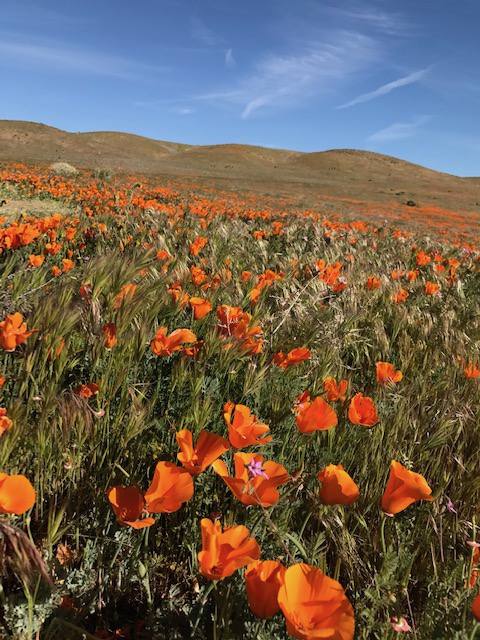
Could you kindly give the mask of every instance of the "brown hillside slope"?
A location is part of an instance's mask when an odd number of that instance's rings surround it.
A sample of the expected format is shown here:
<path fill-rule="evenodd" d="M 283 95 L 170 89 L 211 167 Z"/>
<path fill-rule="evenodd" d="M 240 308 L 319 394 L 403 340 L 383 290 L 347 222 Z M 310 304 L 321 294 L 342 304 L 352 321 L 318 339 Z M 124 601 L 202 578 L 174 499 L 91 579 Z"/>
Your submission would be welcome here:
<path fill-rule="evenodd" d="M 473 228 L 480 223 L 480 179 L 459 177 L 434 171 L 399 159 L 371 152 L 346 149 L 307 153 L 236 144 L 195 146 L 155 140 L 133 134 L 110 132 L 70 133 L 38 123 L 0 120 L 0 161 L 48 164 L 55 161 L 66 161 L 78 167 L 107 169 L 122 173 L 158 175 L 192 181 L 202 181 L 216 187 L 265 193 L 296 196 L 307 204 L 317 202 L 322 198 L 343 198 L 381 203 L 391 202 L 399 204 L 412 200 L 421 205 L 432 205 L 448 209 L 470 212 Z"/>

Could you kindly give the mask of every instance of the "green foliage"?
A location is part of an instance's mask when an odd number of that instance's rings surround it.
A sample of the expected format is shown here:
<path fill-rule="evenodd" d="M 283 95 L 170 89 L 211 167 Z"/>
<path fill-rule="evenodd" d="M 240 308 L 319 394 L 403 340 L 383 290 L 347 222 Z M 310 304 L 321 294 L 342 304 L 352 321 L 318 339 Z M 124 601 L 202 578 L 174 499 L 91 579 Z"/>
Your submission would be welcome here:
<path fill-rule="evenodd" d="M 356 609 L 357 638 L 394 638 L 390 617 L 407 616 L 418 638 L 475 638 L 467 585 L 472 555 L 466 541 L 475 539 L 480 499 L 478 436 L 479 383 L 465 379 L 460 361 L 477 359 L 480 345 L 480 279 L 477 260 L 427 239 L 421 244 L 426 251 L 461 258 L 457 284 L 449 286 L 446 277 L 424 266 L 407 302 L 397 305 L 390 299 L 399 286 L 388 279 L 391 269 L 415 267 L 412 246 L 388 234 L 375 234 L 339 227 L 330 245 L 325 245 L 320 224 L 308 219 L 285 219 L 285 234 L 255 241 L 251 234 L 259 222 L 219 215 L 210 220 L 207 232 L 189 212 L 174 225 L 162 214 L 138 216 L 132 203 L 126 205 L 131 215 L 97 217 L 109 230 L 86 240 L 82 251 L 72 244 L 76 268 L 58 278 L 51 277 L 52 256 L 36 270 L 26 268 L 30 246 L 0 255 L 3 312 L 21 311 L 35 332 L 23 347 L 12 353 L 0 352 L 0 371 L 7 379 L 0 399 L 14 422 L 14 428 L 0 440 L 0 469 L 28 475 L 37 489 L 37 502 L 28 524 L 33 539 L 42 552 L 56 583 L 52 595 L 43 601 L 27 598 L 19 585 L 5 585 L 2 596 L 4 621 L 11 637 L 30 638 L 42 627 L 45 640 L 57 639 L 62 620 L 93 632 L 145 621 L 134 637 L 286 639 L 281 615 L 270 621 L 257 620 L 249 611 L 241 572 L 213 587 L 199 575 L 200 519 L 217 514 L 224 523 L 246 524 L 262 548 L 262 557 L 312 563 L 340 581 Z M 183 428 L 226 434 L 221 409 L 228 400 L 247 405 L 271 430 L 273 440 L 261 453 L 285 466 L 293 476 L 278 504 L 267 512 L 242 506 L 210 469 L 195 480 L 195 496 L 178 513 L 160 515 L 152 528 L 139 531 L 119 526 L 106 499 L 106 490 L 115 484 L 148 486 L 157 460 L 177 461 L 176 431 Z M 349 379 L 349 396 L 359 391 L 374 397 L 381 419 L 372 430 L 349 424 L 346 407 L 337 402 L 338 428 L 305 437 L 298 432 L 292 410 L 298 395 L 306 389 L 318 396 L 325 376 Z M 194 320 L 190 309 L 175 304 L 166 288 L 177 281 L 189 295 L 206 296 L 213 305 L 237 305 L 251 311 L 265 334 L 264 352 L 254 357 L 235 347 L 226 351 L 217 332 L 215 310 L 202 320 Z M 415 505 L 387 522 L 378 507 L 392 458 L 423 475 L 434 490 L 435 502 Z M 329 463 L 342 464 L 361 488 L 360 500 L 347 508 L 319 504 L 317 472 Z M 197 358 L 153 356 L 148 344 L 159 326 L 190 328 L 205 342 Z M 205 257 L 209 279 L 223 270 L 225 258 L 231 258 L 232 279 L 223 278 L 219 287 L 203 291 L 192 283 L 188 269 Z M 268 269 L 285 273 L 284 279 L 263 290 L 257 306 L 249 307 L 250 283 L 239 278 L 244 269 L 258 276 Z M 348 287 L 335 294 L 315 274 L 315 261 L 342 262 Z M 312 352 L 311 360 L 284 371 L 271 365 L 273 353 L 307 345 Z M 379 359 L 394 363 L 405 375 L 400 385 L 379 388 L 375 380 L 375 364 Z M 104 348 L 101 328 L 107 322 L 116 322 L 119 343 L 110 351 Z M 79 384 L 97 382 L 100 393 L 86 402 L 73 393 Z M 188 244 L 202 233 L 210 240 L 198 259 L 189 255 Z M 135 295 L 116 309 L 114 300 L 123 285 L 137 283 Z M 428 278 L 442 283 L 441 297 L 426 297 L 422 288 Z M 173 257 L 165 273 L 154 254 L 165 247 Z M 371 274 L 382 278 L 382 288 L 370 292 L 364 285 Z M 83 234 L 93 223 L 81 212 L 78 232 Z M 83 298 L 78 291 L 87 282 L 92 293 Z M 52 356 L 61 338 L 66 342 L 62 352 Z M 69 595 L 71 606 L 59 607 L 61 597 Z M 63 258 L 68 244 L 59 232 Z M 447 510 L 448 496 L 458 513 Z M 44 249 L 40 240 L 35 253 Z"/>

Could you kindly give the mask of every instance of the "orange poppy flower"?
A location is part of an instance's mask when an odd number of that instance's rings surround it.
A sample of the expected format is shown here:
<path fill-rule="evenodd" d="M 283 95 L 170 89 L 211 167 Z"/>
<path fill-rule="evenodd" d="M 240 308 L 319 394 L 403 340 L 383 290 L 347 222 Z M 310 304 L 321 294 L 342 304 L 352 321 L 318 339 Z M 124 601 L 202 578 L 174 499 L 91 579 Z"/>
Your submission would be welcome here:
<path fill-rule="evenodd" d="M 200 252 L 205 246 L 208 242 L 208 238 L 201 236 L 199 236 L 190 244 L 189 251 L 192 256 L 197 256 Z"/>
<path fill-rule="evenodd" d="M 471 567 L 469 579 L 469 587 L 472 588 L 474 587 L 477 581 L 480 574 L 480 544 L 473 541 L 466 544 L 473 546 L 473 551 L 470 566 Z"/>
<path fill-rule="evenodd" d="M 404 273 L 405 272 L 399 269 L 395 269 L 397 270 L 392 270 L 390 276 L 391 274 L 391 279 L 395 281 L 399 280 L 402 277 Z"/>
<path fill-rule="evenodd" d="M 227 527 L 223 532 L 220 522 L 213 522 L 208 519 L 201 519 L 202 549 L 198 554 L 199 565 L 201 574 L 205 577 L 212 580 L 221 580 L 231 575 L 240 568 L 259 558 L 260 554 L 260 549 L 255 539 L 251 537 L 248 529 L 243 525 Z"/>
<path fill-rule="evenodd" d="M 243 350 L 251 354 L 255 355 L 261 353 L 263 348 L 263 333 L 262 329 L 258 326 L 255 326 L 246 328 L 244 335 L 240 340 L 240 344 Z"/>
<path fill-rule="evenodd" d="M 230 476 L 226 465 L 222 460 L 218 460 L 212 465 L 214 470 L 225 482 L 237 499 L 246 506 L 259 505 L 266 507 L 272 506 L 278 502 L 280 496 L 277 488 L 289 480 L 288 471 L 281 465 L 272 461 L 266 461 L 262 455 L 248 453 L 234 453 L 234 460 L 235 476 Z"/>
<path fill-rule="evenodd" d="M 181 450 L 177 457 L 181 464 L 193 475 L 199 475 L 220 457 L 224 453 L 229 449 L 229 445 L 227 441 L 219 435 L 203 430 L 200 433 L 195 447 L 193 447 L 193 439 L 191 431 L 184 429 L 177 432 L 176 437 L 177 442 Z"/>
<path fill-rule="evenodd" d="M 56 265 L 54 265 L 51 270 L 51 272 L 54 277 L 58 277 L 62 274 L 62 270 Z"/>
<path fill-rule="evenodd" d="M 26 342 L 27 339 L 32 335 L 33 331 L 28 331 L 26 323 L 24 321 L 22 314 L 17 312 L 6 316 L 6 317 L 0 324 L 0 347 L 7 352 L 15 351 L 16 347 Z"/>
<path fill-rule="evenodd" d="M 28 259 L 29 261 L 29 265 L 34 268 L 36 268 L 40 267 L 43 263 L 45 259 L 45 256 L 40 254 L 41 255 L 37 255 L 31 254 Z"/>
<path fill-rule="evenodd" d="M 392 461 L 390 467 L 390 472 L 388 480 L 381 502 L 381 507 L 384 512 L 393 515 L 399 513 L 418 500 L 432 500 L 431 489 L 423 476 L 408 470 L 397 461 Z"/>
<path fill-rule="evenodd" d="M 287 631 L 291 636 L 299 640 L 353 640 L 355 623 L 353 609 L 340 583 L 326 576 L 321 570 L 304 563 L 298 563 L 286 569 L 278 595 L 278 603 L 286 619 Z"/>
<path fill-rule="evenodd" d="M 416 262 L 418 266 L 424 266 L 428 265 L 431 261 L 431 257 L 423 251 L 422 250 L 417 253 L 416 258 Z"/>
<path fill-rule="evenodd" d="M 171 513 L 180 509 L 183 503 L 191 499 L 194 492 L 194 487 L 192 477 L 188 471 L 169 462 L 158 462 L 156 466 L 151 484 L 145 494 L 145 501 L 148 512 L 153 513 Z"/>
<path fill-rule="evenodd" d="M 358 486 L 344 469 L 342 465 L 338 465 L 330 464 L 318 473 L 317 476 L 322 485 L 320 491 L 320 498 L 323 503 L 329 505 L 349 505 L 355 502 L 358 498 L 360 494 Z"/>
<path fill-rule="evenodd" d="M 67 241 L 72 241 L 75 237 L 76 233 L 76 229 L 72 227 L 65 229 L 65 237 Z"/>
<path fill-rule="evenodd" d="M 9 475 L 5 473 L 0 473 L 0 514 L 12 514 L 21 515 L 30 509 L 34 505 L 36 497 L 36 492 L 29 480 L 23 475 Z"/>
<path fill-rule="evenodd" d="M 375 290 L 380 288 L 381 286 L 381 282 L 380 278 L 373 276 L 369 276 L 366 283 L 366 288 L 369 290 Z"/>
<path fill-rule="evenodd" d="M 13 425 L 13 421 L 7 416 L 7 411 L 4 407 L 0 407 L 0 436 L 1 436 L 7 431 L 11 429 Z"/>
<path fill-rule="evenodd" d="M 219 322 L 217 326 L 219 333 L 225 337 L 231 337 L 238 340 L 244 350 L 253 354 L 257 354 L 261 352 L 263 347 L 263 333 L 260 327 L 256 326 L 251 326 L 251 315 L 244 311 L 239 307 L 234 307 L 226 305 L 220 305 L 216 311 Z"/>
<path fill-rule="evenodd" d="M 278 591 L 283 583 L 283 579 L 285 572 L 285 568 L 279 561 L 269 560 L 264 561 L 256 560 L 248 565 L 245 574 L 245 579 L 248 602 L 251 610 L 257 617 L 266 619 L 272 617 L 279 611 L 278 596 Z"/>
<path fill-rule="evenodd" d="M 323 382 L 323 387 L 326 394 L 327 399 L 329 402 L 340 401 L 344 402 L 346 398 L 346 394 L 348 386 L 348 381 L 344 379 L 341 380 L 337 383 L 333 377 L 326 377 Z"/>
<path fill-rule="evenodd" d="M 281 235 L 283 231 L 283 222 L 279 221 L 274 221 L 272 224 L 272 234 L 275 235 Z"/>
<path fill-rule="evenodd" d="M 309 349 L 305 347 L 299 347 L 293 349 L 285 355 L 283 352 L 279 352 L 273 356 L 273 363 L 277 366 L 283 369 L 287 369 L 289 367 L 305 361 L 310 359 L 311 353 Z"/>
<path fill-rule="evenodd" d="M 158 250 L 156 253 L 156 259 L 162 262 L 168 262 L 172 260 L 173 259 L 170 253 L 166 250 Z"/>
<path fill-rule="evenodd" d="M 260 287 L 256 286 L 252 288 L 252 289 L 249 293 L 249 298 L 252 305 L 255 305 L 258 301 L 260 297 L 262 290 Z"/>
<path fill-rule="evenodd" d="M 187 305 L 189 301 L 189 296 L 182 288 L 180 284 L 176 283 L 169 288 L 168 287 L 168 292 L 171 296 L 173 300 L 178 306 L 183 307 Z"/>
<path fill-rule="evenodd" d="M 81 385 L 74 390 L 75 394 L 81 397 L 81 398 L 88 399 L 93 396 L 97 394 L 99 390 L 98 384 L 94 383 L 89 383 Z"/>
<path fill-rule="evenodd" d="M 393 364 L 386 362 L 376 362 L 376 378 L 378 383 L 382 385 L 389 384 L 395 384 L 401 381 L 403 377 L 403 375 L 401 371 L 395 369 L 395 367 Z"/>
<path fill-rule="evenodd" d="M 116 486 L 109 490 L 107 496 L 110 503 L 119 523 L 123 525 L 138 529 L 152 526 L 155 522 L 154 518 L 148 517 L 141 517 L 145 512 L 145 502 L 144 497 L 138 487 L 132 486 L 128 487 Z"/>
<path fill-rule="evenodd" d="M 251 316 L 245 312 L 239 307 L 235 307 L 227 305 L 221 305 L 216 309 L 217 317 L 219 322 L 217 326 L 219 331 L 222 336 L 227 337 L 236 336 L 239 332 L 240 327 L 243 334 L 243 325 L 249 322 Z"/>
<path fill-rule="evenodd" d="M 333 408 L 320 396 L 317 397 L 312 401 L 308 392 L 304 392 L 300 398 L 295 410 L 296 416 L 296 423 L 299 430 L 305 434 L 310 434 L 319 430 L 327 430 L 336 426 L 338 422 L 337 414 Z"/>
<path fill-rule="evenodd" d="M 83 300 L 87 300 L 91 297 L 92 291 L 92 285 L 89 283 L 83 283 L 79 288 L 79 292 L 80 296 Z"/>
<path fill-rule="evenodd" d="M 121 288 L 119 293 L 116 296 L 114 300 L 114 308 L 119 309 L 124 304 L 130 302 L 134 295 L 137 289 L 137 285 L 132 283 L 127 283 Z"/>
<path fill-rule="evenodd" d="M 197 320 L 204 318 L 212 310 L 212 306 L 210 302 L 204 298 L 198 297 L 192 297 L 189 299 L 189 303 L 193 311 L 194 319 Z"/>
<path fill-rule="evenodd" d="M 406 277 L 409 282 L 415 282 L 419 274 L 418 270 L 411 270 L 406 273 Z"/>
<path fill-rule="evenodd" d="M 187 329 L 177 329 L 168 335 L 167 334 L 167 327 L 160 327 L 157 331 L 153 339 L 150 344 L 152 352 L 156 355 L 164 357 L 169 356 L 176 352 L 181 351 L 184 347 L 184 343 L 194 343 L 197 339 L 196 335 L 191 331 Z"/>
<path fill-rule="evenodd" d="M 252 272 L 250 271 L 242 271 L 240 278 L 242 282 L 247 282 L 251 279 L 252 275 Z"/>
<path fill-rule="evenodd" d="M 62 272 L 65 273 L 73 269 L 75 265 L 74 261 L 70 259 L 66 258 L 62 260 Z"/>
<path fill-rule="evenodd" d="M 472 363 L 468 363 L 464 369 L 464 374 L 467 379 L 479 379 L 480 377 L 480 367 L 476 364 Z"/>
<path fill-rule="evenodd" d="M 401 304 L 407 300 L 409 296 L 409 292 L 406 290 L 402 288 L 400 288 L 392 297 L 392 301 L 397 304 Z"/>
<path fill-rule="evenodd" d="M 432 282 L 431 281 L 427 281 L 425 285 L 425 293 L 426 295 L 430 295 L 432 296 L 440 293 L 440 285 Z"/>
<path fill-rule="evenodd" d="M 257 302 L 263 289 L 264 289 L 270 286 L 276 281 L 283 279 L 284 275 L 283 273 L 277 273 L 269 269 L 262 274 L 258 277 L 256 285 L 251 291 L 249 295 L 250 299 L 253 303 Z"/>
<path fill-rule="evenodd" d="M 0 389 L 5 384 L 6 380 L 6 378 L 2 375 L 0 375 Z"/>
<path fill-rule="evenodd" d="M 346 285 L 346 279 L 341 275 L 342 265 L 339 261 L 332 264 L 327 264 L 322 260 L 319 261 L 317 261 L 316 266 L 319 272 L 319 278 L 328 286 L 337 291 L 343 290 Z"/>
<path fill-rule="evenodd" d="M 369 397 L 365 396 L 361 393 L 358 393 L 351 399 L 348 412 L 348 418 L 352 424 L 359 425 L 367 427 L 371 427 L 377 424 L 379 420 L 374 400 Z"/>
<path fill-rule="evenodd" d="M 105 323 L 102 328 L 102 332 L 104 339 L 104 345 L 106 349 L 112 349 L 117 343 L 117 338 L 116 325 L 113 323 Z"/>
<path fill-rule="evenodd" d="M 195 358 L 199 355 L 201 349 L 202 349 L 204 342 L 203 340 L 198 340 L 198 341 L 188 346 L 185 346 L 182 353 L 186 356 L 190 357 Z"/>
<path fill-rule="evenodd" d="M 472 613 L 476 620 L 480 623 L 480 594 L 478 594 L 474 599 L 472 603 L 472 607 L 471 609 Z"/>
<path fill-rule="evenodd" d="M 201 268 L 196 266 L 192 266 L 190 269 L 191 279 L 192 277 L 192 282 L 197 286 L 199 286 L 203 284 L 207 281 L 207 275 Z"/>
<path fill-rule="evenodd" d="M 265 444 L 271 441 L 271 436 L 261 437 L 269 431 L 269 427 L 265 424 L 258 422 L 256 417 L 252 414 L 249 408 L 244 405 L 227 402 L 224 406 L 224 419 L 228 429 L 228 435 L 230 443 L 233 447 L 239 449 L 253 445 L 258 445 Z"/>
<path fill-rule="evenodd" d="M 59 253 L 61 249 L 61 244 L 54 242 L 52 243 L 47 243 L 45 246 L 45 253 L 51 255 L 55 255 Z"/>

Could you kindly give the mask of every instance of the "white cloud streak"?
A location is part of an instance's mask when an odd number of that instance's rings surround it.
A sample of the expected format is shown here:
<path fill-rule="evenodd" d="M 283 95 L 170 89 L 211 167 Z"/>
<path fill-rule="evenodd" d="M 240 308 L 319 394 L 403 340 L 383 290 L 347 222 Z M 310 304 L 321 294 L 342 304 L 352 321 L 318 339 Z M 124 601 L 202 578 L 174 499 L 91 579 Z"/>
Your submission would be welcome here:
<path fill-rule="evenodd" d="M 352 100 L 337 107 L 337 109 L 343 109 L 352 107 L 356 105 L 370 101 L 382 96 L 386 95 L 399 88 L 414 84 L 418 82 L 430 71 L 430 67 L 415 72 L 385 84 L 370 92 L 358 96 Z"/>
<path fill-rule="evenodd" d="M 217 104 L 229 104 L 241 106 L 241 118 L 247 119 L 260 110 L 268 107 L 273 108 L 286 107 L 302 104 L 308 98 L 326 94 L 336 89 L 337 85 L 346 80 L 351 74 L 364 68 L 378 57 L 377 43 L 369 37 L 359 33 L 341 31 L 331 35 L 329 41 L 319 41 L 308 44 L 303 51 L 283 55 L 271 54 L 259 60 L 255 65 L 252 73 L 242 78 L 237 85 L 230 89 L 197 96 L 197 99 Z"/>
<path fill-rule="evenodd" d="M 228 68 L 233 68 L 236 64 L 235 57 L 234 59 L 232 47 L 226 50 L 225 55 L 225 66 Z"/>
<path fill-rule="evenodd" d="M 367 138 L 367 141 L 377 143 L 385 143 L 392 142 L 412 137 L 416 135 L 421 127 L 428 123 L 431 119 L 431 116 L 425 115 L 424 116 L 420 116 L 409 122 L 398 122 L 393 124 L 374 133 Z"/>
<path fill-rule="evenodd" d="M 391 35 L 404 35 L 412 31 L 412 25 L 408 23 L 403 15 L 399 13 L 383 11 L 369 3 L 362 3 L 348 9 L 330 6 L 323 7 L 327 12 L 341 19 L 349 21 L 357 26 L 362 23 L 375 30 Z"/>
<path fill-rule="evenodd" d="M 190 20 L 192 36 L 198 41 L 204 45 L 208 47 L 213 47 L 221 43 L 221 39 L 197 16 L 192 16 Z"/>
<path fill-rule="evenodd" d="M 195 111 L 196 110 L 191 107 L 179 107 L 175 109 L 173 111 L 179 115 L 184 115 L 182 116 L 194 114 Z"/>
<path fill-rule="evenodd" d="M 139 79 L 142 75 L 167 70 L 164 68 L 151 66 L 118 56 L 106 54 L 97 51 L 82 49 L 45 41 L 41 42 L 23 41 L 19 38 L 10 38 L 0 33 L 0 65 L 17 66 L 27 65 L 34 68 L 39 68 L 49 71 L 66 71 L 91 75 L 109 76 L 124 79 Z"/>
<path fill-rule="evenodd" d="M 38 28 L 39 25 L 45 25 L 59 27 L 71 26 L 75 24 L 84 23 L 88 21 L 86 13 L 80 17 L 67 14 L 44 6 L 40 8 L 39 3 L 14 0 L 3 0 L 2 5 L 2 20 L 3 24 L 12 24 L 23 28 L 27 25 Z"/>

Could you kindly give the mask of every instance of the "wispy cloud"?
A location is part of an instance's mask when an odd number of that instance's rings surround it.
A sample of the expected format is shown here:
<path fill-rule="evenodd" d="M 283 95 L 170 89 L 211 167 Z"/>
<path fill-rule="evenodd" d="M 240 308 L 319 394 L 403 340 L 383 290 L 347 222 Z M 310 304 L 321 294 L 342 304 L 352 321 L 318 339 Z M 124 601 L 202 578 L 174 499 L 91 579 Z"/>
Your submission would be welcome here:
<path fill-rule="evenodd" d="M 415 72 L 385 84 L 370 92 L 358 96 L 352 100 L 337 107 L 339 109 L 349 108 L 356 105 L 367 102 L 388 94 L 393 91 L 399 88 L 413 84 L 418 82 L 430 71 L 431 67 L 429 67 Z"/>
<path fill-rule="evenodd" d="M 226 50 L 225 55 L 225 65 L 227 68 L 231 68 L 235 66 L 236 62 L 233 55 L 233 51 L 232 48 L 230 48 Z"/>
<path fill-rule="evenodd" d="M 12 38 L 10 34 L 0 33 L 0 65 L 17 66 L 27 65 L 32 68 L 39 68 L 49 71 L 66 71 L 91 75 L 98 75 L 114 77 L 124 79 L 141 79 L 142 75 L 166 70 L 166 68 L 143 64 L 120 56 L 116 56 L 93 50 L 74 47 L 48 41 L 32 41 L 31 39 L 23 41 L 21 37 Z"/>
<path fill-rule="evenodd" d="M 185 106 L 181 106 L 174 109 L 174 112 L 178 114 L 179 115 L 190 115 L 194 113 L 195 109 L 191 107 Z"/>
<path fill-rule="evenodd" d="M 341 31 L 330 35 L 329 40 L 312 42 L 301 51 L 285 54 L 271 54 L 259 60 L 250 74 L 242 78 L 237 85 L 232 88 L 201 95 L 196 98 L 216 103 L 239 105 L 241 109 L 241 116 L 244 120 L 261 109 L 268 107 L 285 107 L 301 104 L 309 97 L 325 94 L 332 91 L 351 74 L 364 68 L 378 56 L 377 44 L 373 39 L 360 33 Z"/>
<path fill-rule="evenodd" d="M 377 143 L 382 143 L 396 141 L 412 137 L 416 135 L 421 127 L 428 123 L 431 119 L 431 116 L 427 115 L 422 115 L 409 122 L 398 122 L 393 124 L 374 133 L 367 138 L 367 141 Z"/>
<path fill-rule="evenodd" d="M 190 18 L 191 32 L 193 37 L 198 41 L 204 45 L 210 47 L 216 46 L 222 43 L 222 39 L 215 34 L 213 30 L 208 27 L 198 16 L 193 16 Z"/>
<path fill-rule="evenodd" d="M 65 12 L 50 8 L 44 6 L 40 8 L 39 3 L 28 1 L 17 2 L 19 0 L 3 0 L 2 5 L 2 20 L 3 24 L 10 24 L 23 27 L 30 24 L 35 27 L 47 25 L 54 28 L 63 27 L 86 22 L 89 20 L 86 11 L 81 17 L 77 16 L 74 17 Z"/>
<path fill-rule="evenodd" d="M 329 6 L 323 7 L 326 11 L 338 18 L 350 21 L 358 27 L 360 22 L 372 29 L 392 35 L 404 35 L 412 30 L 412 25 L 406 20 L 404 15 L 398 12 L 388 12 L 383 10 L 369 2 L 358 2 L 347 8 Z"/>

